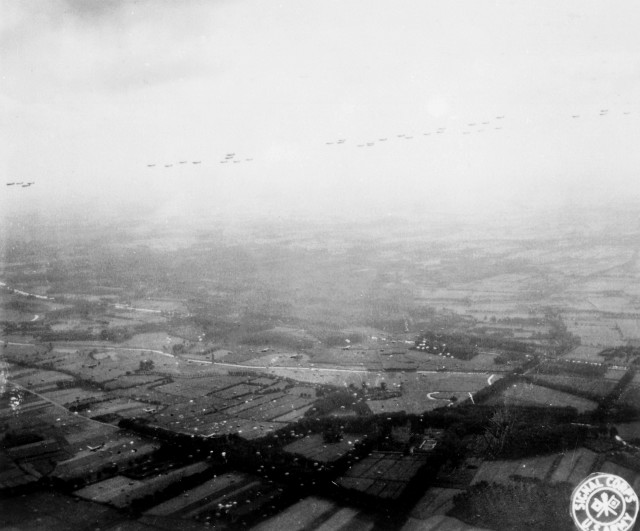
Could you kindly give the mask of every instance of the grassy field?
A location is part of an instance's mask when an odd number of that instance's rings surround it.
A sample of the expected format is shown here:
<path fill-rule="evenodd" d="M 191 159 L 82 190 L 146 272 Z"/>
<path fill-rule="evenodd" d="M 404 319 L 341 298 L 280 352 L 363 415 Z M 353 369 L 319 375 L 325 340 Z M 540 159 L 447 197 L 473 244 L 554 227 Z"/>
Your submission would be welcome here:
<path fill-rule="evenodd" d="M 238 384 L 243 384 L 250 378 L 244 377 L 232 376 L 220 374 L 220 375 L 211 373 L 205 376 L 197 378 L 186 378 L 174 377 L 174 382 L 156 387 L 157 391 L 171 395 L 187 398 L 195 398 L 215 393 L 219 397 L 217 393 L 230 388 Z"/>
<path fill-rule="evenodd" d="M 628 468 L 607 460 L 602 465 L 599 471 L 605 473 L 613 474 L 622 477 L 629 483 L 636 493 L 640 491 L 640 472 L 632 470 Z"/>
<path fill-rule="evenodd" d="M 75 401 L 98 401 L 103 400 L 109 396 L 109 395 L 103 392 L 77 388 L 72 388 L 68 389 L 63 389 L 54 391 L 44 392 L 42 394 L 53 401 L 61 404 L 67 407 L 71 406 Z"/>
<path fill-rule="evenodd" d="M 125 375 L 120 377 L 115 381 L 105 383 L 105 389 L 112 391 L 115 390 L 143 386 L 150 383 L 158 382 L 164 378 L 161 376 L 142 374 L 135 374 L 133 375 Z"/>
<path fill-rule="evenodd" d="M 181 495 L 167 501 L 148 510 L 146 514 L 165 516 L 174 515 L 189 510 L 189 507 L 196 504 L 202 500 L 223 492 L 229 488 L 246 482 L 248 478 L 246 474 L 232 472 L 225 474 L 207 481 L 201 485 L 185 492 Z"/>
<path fill-rule="evenodd" d="M 602 358 L 597 355 L 602 349 L 602 348 L 595 346 L 580 345 L 562 356 L 570 359 L 574 359 L 586 361 L 601 362 Z"/>
<path fill-rule="evenodd" d="M 604 348 L 624 345 L 626 342 L 621 336 L 615 327 L 616 325 L 615 321 L 607 322 L 603 323 L 598 321 L 593 322 L 591 321 L 584 322 L 584 321 L 577 324 L 571 322 L 567 323 L 567 327 L 570 332 L 580 337 L 582 346 L 596 347 L 601 349 Z"/>
<path fill-rule="evenodd" d="M 620 403 L 627 404 L 634 407 L 639 407 L 640 403 L 640 386 L 634 386 L 628 386 L 622 394 L 619 400 Z"/>
<path fill-rule="evenodd" d="M 608 369 L 603 377 L 608 380 L 619 381 L 624 375 L 627 371 L 625 370 L 612 369 Z"/>
<path fill-rule="evenodd" d="M 598 459 L 598 455 L 592 451 L 584 448 L 578 448 L 572 452 L 564 454 L 559 462 L 556 462 L 556 467 L 551 476 L 551 482 L 570 482 L 574 487 L 593 471 Z"/>
<path fill-rule="evenodd" d="M 424 495 L 413 508 L 411 512 L 411 516 L 420 520 L 425 519 L 433 515 L 445 515 L 453 506 L 453 497 L 463 491 L 456 489 L 431 487 Z"/>
<path fill-rule="evenodd" d="M 207 470 L 208 464 L 200 462 L 143 480 L 130 479 L 124 476 L 116 476 L 89 486 L 74 492 L 74 495 L 87 500 L 108 504 L 118 508 L 126 508 L 135 500 L 157 492 L 184 478 Z"/>
<path fill-rule="evenodd" d="M 542 385 L 546 383 L 552 385 L 558 385 L 571 390 L 588 394 L 598 398 L 603 398 L 609 394 L 614 388 L 617 382 L 613 380 L 601 379 L 592 379 L 586 378 L 555 375 L 538 374 L 532 377 L 535 383 Z"/>
<path fill-rule="evenodd" d="M 624 340 L 629 341 L 629 340 L 640 339 L 640 320 L 636 319 L 621 319 L 616 321 L 617 325 L 620 330 Z"/>
<path fill-rule="evenodd" d="M 472 485 L 483 481 L 508 485 L 518 481 L 513 477 L 544 479 L 549 476 L 554 468 L 557 457 L 556 453 L 551 455 L 524 459 L 512 461 L 484 461 L 472 481 Z"/>
<path fill-rule="evenodd" d="M 273 517 L 259 524 L 252 531 L 300 531 L 315 528 L 314 523 L 321 521 L 326 521 L 330 515 L 338 511 L 339 508 L 335 502 L 325 499 L 313 496 L 304 499 L 291 506 Z"/>
<path fill-rule="evenodd" d="M 490 399 L 487 403 L 491 405 L 501 404 L 530 406 L 528 405 L 539 406 L 575 407 L 579 412 L 591 411 L 596 408 L 597 404 L 592 401 L 566 393 L 527 383 L 519 382 L 506 390 L 501 396 Z"/>
<path fill-rule="evenodd" d="M 287 394 L 277 397 L 272 397 L 272 395 L 266 395 L 267 401 L 259 400 L 257 404 L 255 399 L 246 404 L 250 406 L 239 411 L 237 407 L 233 408 L 234 414 L 240 417 L 260 421 L 271 421 L 283 416 L 288 415 L 298 410 L 309 407 L 313 403 L 314 399 L 297 397 Z M 231 412 L 230 408 L 224 412 Z"/>
<path fill-rule="evenodd" d="M 301 455 L 309 459 L 324 463 L 328 463 L 338 459 L 348 452 L 353 449 L 353 445 L 360 441 L 359 435 L 345 433 L 341 441 L 333 443 L 326 443 L 321 434 L 317 434 L 309 435 L 290 444 L 284 447 L 283 450 L 290 453 Z"/>
<path fill-rule="evenodd" d="M 248 395 L 252 395 L 260 391 L 260 387 L 254 385 L 242 383 L 219 391 L 215 391 L 213 394 L 218 397 L 223 399 L 236 398 Z"/>
<path fill-rule="evenodd" d="M 127 399 L 119 398 L 114 398 L 114 399 L 98 403 L 93 405 L 86 411 L 86 415 L 95 418 L 104 415 L 120 414 L 123 416 L 144 416 L 145 414 L 143 410 L 148 407 L 148 404 Z"/>
<path fill-rule="evenodd" d="M 139 348 L 154 350 L 165 350 L 170 353 L 173 346 L 183 343 L 182 338 L 175 337 L 162 332 L 156 332 L 152 333 L 138 334 L 118 346 L 126 347 Z"/>
<path fill-rule="evenodd" d="M 36 389 L 46 387 L 50 387 L 58 382 L 73 382 L 73 377 L 63 373 L 41 369 L 35 369 L 25 372 L 24 370 L 18 371 L 10 369 L 8 376 L 11 380 L 25 387 Z"/>
<path fill-rule="evenodd" d="M 41 530 L 84 529 L 95 528 L 97 522 L 105 528 L 130 524 L 136 526 L 135 522 L 124 520 L 121 512 L 103 505 L 59 494 L 52 491 L 45 492 L 35 492 L 28 496 L 13 497 L 10 502 L 8 500 L 0 501 L 0 509 L 2 513 L 2 524 L 7 529 L 24 529 Z"/>
<path fill-rule="evenodd" d="M 634 421 L 636 422 L 621 423 L 615 425 L 619 435 L 621 437 L 626 441 L 635 440 L 637 441 L 640 440 L 640 421 Z"/>
<path fill-rule="evenodd" d="M 312 408 L 312 404 L 308 405 L 309 406 L 304 406 L 300 408 L 285 414 L 281 416 L 276 417 L 272 420 L 275 422 L 279 422 L 286 423 L 295 422 L 303 417 L 308 410 Z"/>

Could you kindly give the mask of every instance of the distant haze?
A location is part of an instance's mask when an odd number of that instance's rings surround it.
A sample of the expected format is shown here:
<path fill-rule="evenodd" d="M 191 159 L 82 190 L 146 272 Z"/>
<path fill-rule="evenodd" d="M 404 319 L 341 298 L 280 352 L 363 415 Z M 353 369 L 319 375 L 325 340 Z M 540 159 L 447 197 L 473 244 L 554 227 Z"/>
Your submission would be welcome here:
<path fill-rule="evenodd" d="M 161 218 L 217 213 L 224 216 L 367 215 L 417 211 L 476 214 L 578 204 L 609 204 L 640 199 L 640 9 L 636 2 L 554 1 L 521 2 L 346 0 L 300 1 L 16 1 L 0 2 L 0 109 L 1 167 L 0 208 L 4 213 L 39 211 L 43 216 L 72 208 L 89 216 L 95 211 L 138 207 Z M 7 187 L 4 181 L 36 181 L 30 188 Z"/>

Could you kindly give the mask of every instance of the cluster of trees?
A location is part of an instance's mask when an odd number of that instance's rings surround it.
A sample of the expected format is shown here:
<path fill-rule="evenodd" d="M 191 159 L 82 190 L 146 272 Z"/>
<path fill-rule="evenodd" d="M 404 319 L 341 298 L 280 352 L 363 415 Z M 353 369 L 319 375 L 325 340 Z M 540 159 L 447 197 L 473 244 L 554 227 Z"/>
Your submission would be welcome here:
<path fill-rule="evenodd" d="M 185 351 L 185 344 L 183 343 L 179 343 L 181 344 L 176 344 L 172 345 L 172 352 L 175 356 L 176 355 Z"/>
<path fill-rule="evenodd" d="M 125 341 L 131 338 L 135 335 L 134 331 L 128 327 L 114 327 L 110 328 L 106 328 L 101 330 L 99 334 L 99 338 L 104 341 L 119 342 Z"/>
<path fill-rule="evenodd" d="M 141 360 L 139 364 L 139 371 L 150 371 L 154 369 L 154 364 L 153 360 Z"/>
<path fill-rule="evenodd" d="M 570 333 L 560 315 L 554 311 L 547 312 L 546 319 L 550 326 L 548 337 L 548 339 L 554 343 L 555 354 L 559 356 L 572 350 L 581 344 L 581 338 L 577 335 Z"/>

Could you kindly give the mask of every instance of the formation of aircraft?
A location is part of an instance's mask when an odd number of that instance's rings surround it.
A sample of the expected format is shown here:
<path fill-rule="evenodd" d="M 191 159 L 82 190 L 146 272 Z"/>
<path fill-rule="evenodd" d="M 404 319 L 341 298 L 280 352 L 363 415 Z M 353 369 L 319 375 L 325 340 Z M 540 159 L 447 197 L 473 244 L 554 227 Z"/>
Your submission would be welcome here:
<path fill-rule="evenodd" d="M 448 129 L 445 127 L 439 127 L 422 133 L 422 137 L 430 137 L 433 135 L 444 135 L 448 133 L 467 135 L 476 134 L 485 134 L 491 131 L 500 131 L 504 128 L 502 126 L 506 119 L 506 114 L 500 114 L 495 116 L 491 120 L 487 119 L 468 122 L 458 128 Z M 357 148 L 372 147 L 378 143 L 387 141 L 390 137 L 386 136 L 382 136 L 374 140 L 370 140 L 362 139 L 361 141 L 351 144 Z M 394 134 L 394 139 L 409 140 L 416 138 L 415 134 L 407 133 Z M 333 139 L 325 142 L 325 145 L 334 147 L 345 143 L 347 139 Z M 614 114 L 608 109 L 598 109 L 598 116 L 602 117 L 607 116 L 611 116 Z M 620 113 L 626 116 L 633 113 L 629 110 L 621 110 Z M 581 114 L 570 114 L 571 118 L 576 119 L 580 118 Z"/>
<path fill-rule="evenodd" d="M 442 127 L 422 132 L 422 137 L 432 137 L 432 135 L 459 134 L 464 135 L 481 134 L 485 135 L 495 131 L 499 131 L 503 130 L 503 125 L 506 121 L 506 114 L 500 114 L 495 116 L 491 119 L 478 120 L 465 123 L 458 128 L 449 129 Z M 391 138 L 387 136 L 382 136 L 374 140 L 370 140 L 362 139 L 361 141 L 351 144 L 358 148 L 372 147 L 382 142 L 385 142 Z M 408 133 L 395 134 L 391 140 L 395 139 L 400 140 L 410 140 L 417 138 L 414 134 Z M 326 146 L 337 146 L 346 142 L 346 139 L 338 139 L 325 142 Z M 612 116 L 612 112 L 608 109 L 598 109 L 598 116 L 602 117 L 607 116 Z M 625 116 L 632 114 L 630 110 L 623 110 L 619 112 Z M 571 114 L 570 117 L 574 119 L 580 118 L 581 114 Z"/>
<path fill-rule="evenodd" d="M 27 188 L 35 184 L 35 181 L 27 182 L 19 181 L 21 182 L 8 182 L 7 181 L 6 186 L 14 186 L 23 188 Z"/>
<path fill-rule="evenodd" d="M 224 164 L 228 163 L 239 164 L 243 162 L 249 162 L 253 161 L 253 158 L 246 158 L 243 160 L 239 158 L 236 158 L 236 153 L 227 153 L 223 159 L 219 161 L 219 163 Z"/>
<path fill-rule="evenodd" d="M 402 133 L 391 136 L 387 135 L 372 139 L 362 139 L 358 142 L 350 141 L 345 138 L 336 138 L 325 141 L 325 145 L 335 147 L 348 144 L 358 148 L 370 148 L 385 142 L 396 139 L 403 140 L 412 140 L 418 138 L 431 138 L 438 136 L 483 134 L 485 136 L 490 133 L 503 130 L 503 124 L 507 123 L 505 114 L 499 114 L 490 119 L 476 120 L 468 122 L 461 122 L 459 126 L 455 127 L 456 123 L 450 122 L 454 127 L 439 127 L 419 133 Z M 237 157 L 235 152 L 230 152 L 223 155 L 217 163 L 222 164 L 238 164 L 251 162 L 255 159 L 249 157 L 245 158 Z M 206 161 L 198 160 L 181 160 L 175 163 L 160 164 L 150 163 L 145 166 L 150 169 L 160 165 L 166 168 L 173 168 L 174 166 L 185 165 L 190 162 L 194 165 L 206 164 Z M 598 109 L 596 116 L 605 117 L 619 113 L 626 116 L 633 113 L 629 110 L 624 109 L 620 111 L 605 109 Z M 595 115 L 593 109 L 591 113 L 573 114 L 568 115 L 572 120 Z M 22 187 L 23 183 L 6 183 L 7 186 L 18 185 Z"/>
<path fill-rule="evenodd" d="M 365 140 L 358 143 L 354 144 L 356 148 L 373 147 L 377 144 L 375 143 L 387 142 L 390 137 L 388 136 L 382 136 L 374 140 Z M 447 127 L 439 127 L 433 130 L 423 132 L 421 136 L 428 137 L 432 135 L 445 135 L 448 131 Z M 405 133 L 395 134 L 395 138 L 401 140 L 412 140 L 416 138 L 415 134 Z M 333 146 L 337 146 L 346 143 L 346 139 L 342 138 L 340 139 L 326 141 L 324 145 Z M 465 125 L 469 128 L 473 128 L 479 125 L 484 126 L 490 125 L 491 121 L 483 121 L 481 122 L 471 122 Z M 471 134 L 470 130 L 467 129 L 459 133 L 466 135 Z M 505 115 L 495 116 L 495 120 L 503 120 Z M 476 129 L 472 132 L 481 133 L 485 132 L 485 129 Z M 503 127 L 494 127 L 494 130 L 499 130 Z"/>
<path fill-rule="evenodd" d="M 242 162 L 251 162 L 255 159 L 248 157 L 243 159 L 237 158 L 235 153 L 228 153 L 218 162 L 221 164 L 233 163 L 238 164 Z M 171 168 L 175 166 L 185 165 L 191 162 L 192 165 L 199 165 L 204 162 L 201 160 L 195 160 L 191 161 L 185 160 L 181 160 L 176 163 L 171 163 L 163 164 L 164 168 Z M 154 168 L 159 164 L 155 163 L 149 163 L 145 166 L 148 168 Z"/>
<path fill-rule="evenodd" d="M 609 109 L 600 109 L 598 115 L 599 116 L 601 117 L 606 116 L 612 116 L 612 114 Z M 632 114 L 632 112 L 628 110 L 622 110 L 621 114 L 626 116 Z M 575 119 L 579 118 L 582 116 L 578 114 L 572 114 L 571 117 Z"/>

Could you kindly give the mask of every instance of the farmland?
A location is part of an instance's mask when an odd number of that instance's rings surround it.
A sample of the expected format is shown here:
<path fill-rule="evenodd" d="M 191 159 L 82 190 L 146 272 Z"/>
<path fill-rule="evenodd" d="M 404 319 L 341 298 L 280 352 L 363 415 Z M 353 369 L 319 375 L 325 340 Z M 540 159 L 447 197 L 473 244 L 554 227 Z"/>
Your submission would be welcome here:
<path fill-rule="evenodd" d="M 638 377 L 631 372 L 637 357 L 640 270 L 629 240 L 587 232 L 581 241 L 565 226 L 536 233 L 528 223 L 511 227 L 465 227 L 443 236 L 442 227 L 404 223 L 379 229 L 366 226 L 333 232 L 282 225 L 272 232 L 250 224 L 196 240 L 186 227 L 163 228 L 140 221 L 114 238 L 77 227 L 77 242 L 64 240 L 49 247 L 17 242 L 0 265 L 3 322 L 0 419 L 10 433 L 0 485 L 33 485 L 44 477 L 74 493 L 81 505 L 96 502 L 136 513 L 139 525 L 232 528 L 235 524 L 267 529 L 350 529 L 444 527 L 464 529 L 468 509 L 503 488 L 507 499 L 525 502 L 538 496 L 528 488 L 538 482 L 557 493 L 602 466 L 637 483 L 631 448 L 615 440 L 615 432 L 603 416 L 615 411 L 617 432 L 628 445 L 637 440 Z M 509 461 L 481 440 L 503 412 L 528 415 L 509 441 L 523 456 Z M 444 470 L 433 487 L 421 474 L 436 461 Z M 542 438 L 580 433 L 580 443 L 563 446 Z M 577 410 L 550 414 L 544 411 L 567 407 Z M 486 503 L 496 514 L 509 508 Z M 392 512 L 402 505 L 403 517 Z"/>
<path fill-rule="evenodd" d="M 387 454 L 380 452 L 371 452 L 373 453 L 353 466 L 337 481 L 342 487 L 354 490 L 384 499 L 395 499 L 400 497 L 411 481 L 427 463 L 427 457 L 422 455 L 404 456 L 396 454 Z"/>

